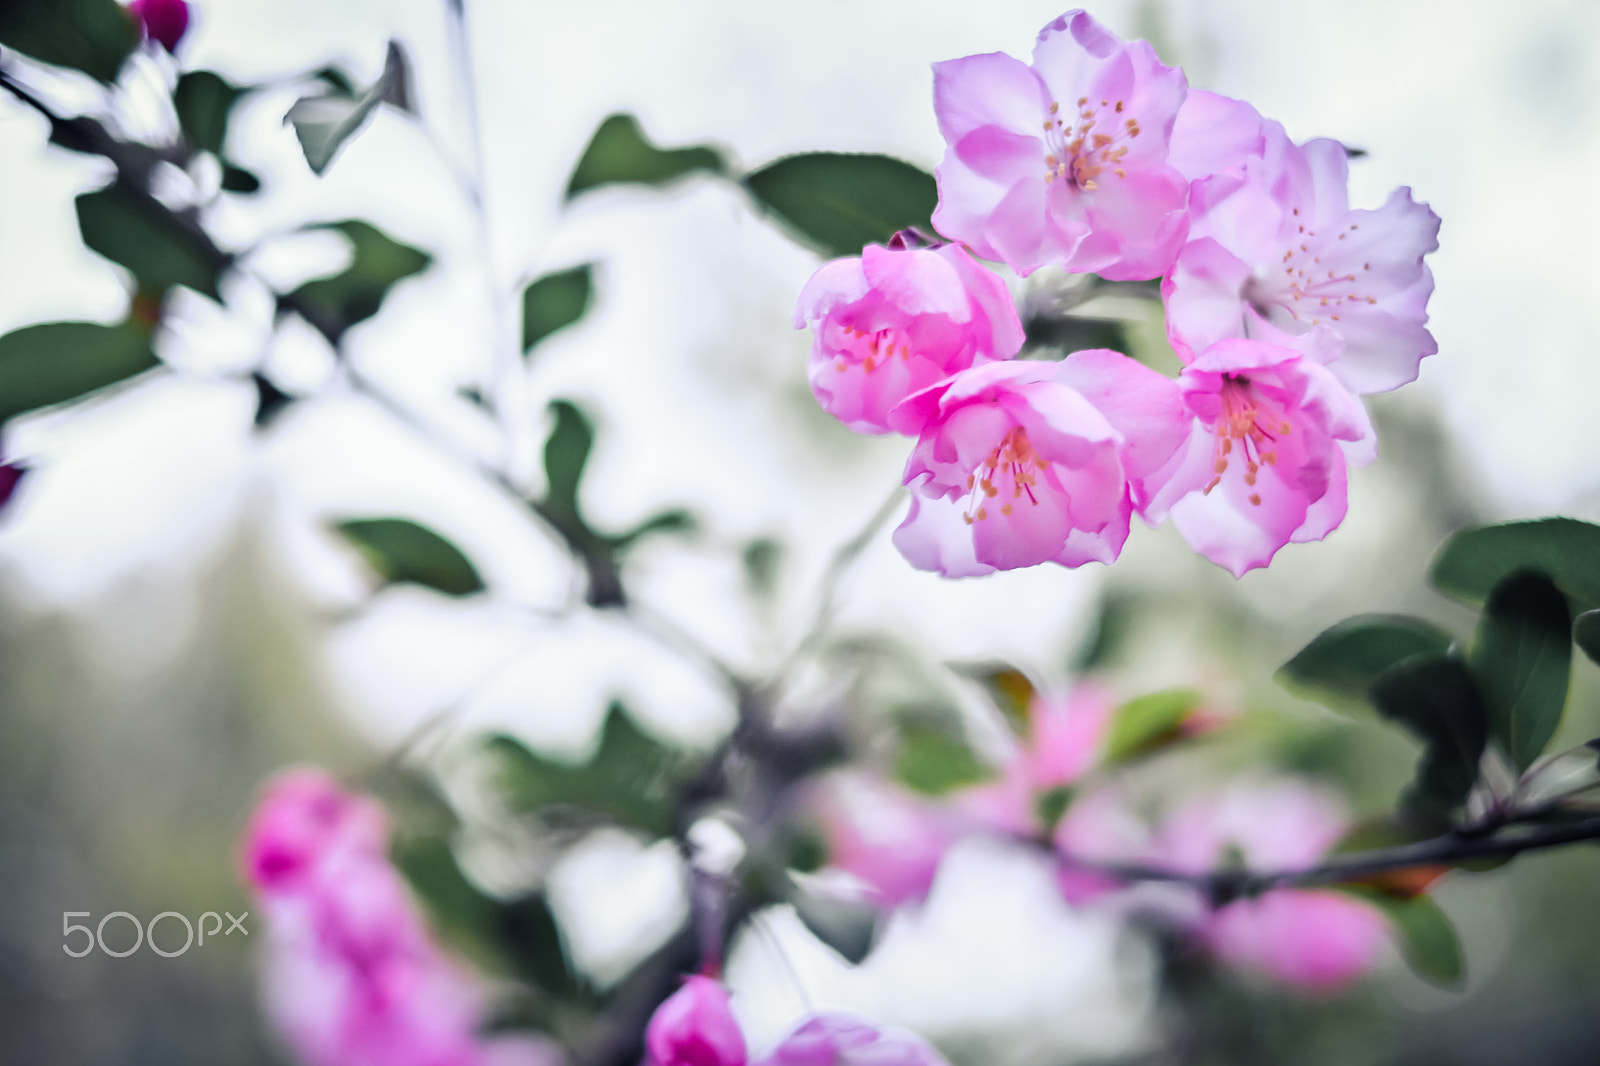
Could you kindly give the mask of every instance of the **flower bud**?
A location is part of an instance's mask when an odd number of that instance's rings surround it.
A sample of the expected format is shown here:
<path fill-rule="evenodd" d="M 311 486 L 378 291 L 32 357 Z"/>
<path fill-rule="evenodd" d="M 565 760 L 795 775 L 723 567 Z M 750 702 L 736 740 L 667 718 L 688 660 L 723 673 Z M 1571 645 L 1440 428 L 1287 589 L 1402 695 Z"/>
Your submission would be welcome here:
<path fill-rule="evenodd" d="M 746 1066 L 747 1051 L 743 1036 L 732 1014 L 728 994 L 719 983 L 708 977 L 690 976 L 680 989 L 658 1007 L 647 1028 L 646 1041 L 651 1066 Z"/>
<path fill-rule="evenodd" d="M 132 0 L 127 9 L 138 22 L 144 36 L 156 41 L 170 53 L 174 52 L 188 30 L 190 18 L 189 4 L 185 0 Z"/>

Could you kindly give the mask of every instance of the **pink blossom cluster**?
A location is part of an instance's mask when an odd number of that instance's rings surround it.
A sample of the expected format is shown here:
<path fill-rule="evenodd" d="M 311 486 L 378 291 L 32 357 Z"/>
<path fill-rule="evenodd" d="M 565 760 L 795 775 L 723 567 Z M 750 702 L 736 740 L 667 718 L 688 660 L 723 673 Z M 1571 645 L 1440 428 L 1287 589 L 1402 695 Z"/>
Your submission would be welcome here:
<path fill-rule="evenodd" d="M 480 1036 L 486 1008 L 480 984 L 439 951 L 387 856 L 388 828 L 383 810 L 370 798 L 344 791 L 331 776 L 316 769 L 294 769 L 281 774 L 268 785 L 248 827 L 243 850 L 243 871 L 267 923 L 264 993 L 268 1014 L 286 1043 L 307 1066 L 558 1066 L 561 1059 L 546 1042 L 529 1038 Z"/>
<path fill-rule="evenodd" d="M 800 294 L 795 325 L 815 330 L 808 376 L 819 403 L 857 433 L 900 433 L 916 440 L 903 477 L 915 495 L 894 542 L 914 566 L 957 578 L 1052 561 L 1070 567 L 1118 557 L 1135 513 L 1153 526 L 1169 518 L 1192 547 L 1237 576 L 1268 563 L 1284 544 L 1322 539 L 1343 520 L 1348 469 L 1375 456 L 1375 437 L 1360 396 L 1404 385 L 1437 348 L 1425 325 L 1432 278 L 1423 257 L 1437 248 L 1438 217 L 1400 188 L 1377 210 L 1349 207 L 1346 149 L 1327 138 L 1298 144 L 1246 103 L 1188 87 L 1182 71 L 1162 64 L 1146 41 L 1122 42 L 1082 10 L 1044 27 L 1029 64 L 997 52 L 935 64 L 935 110 L 948 146 L 937 173 L 940 200 L 932 221 L 947 242 L 931 247 L 876 247 L 823 265 Z M 1004 280 L 973 256 L 1003 263 L 1023 277 L 1045 266 L 1120 280 L 1161 279 L 1169 342 L 1184 365 L 1175 381 L 1107 349 L 1073 353 L 1058 362 L 1017 359 L 1025 336 Z"/>

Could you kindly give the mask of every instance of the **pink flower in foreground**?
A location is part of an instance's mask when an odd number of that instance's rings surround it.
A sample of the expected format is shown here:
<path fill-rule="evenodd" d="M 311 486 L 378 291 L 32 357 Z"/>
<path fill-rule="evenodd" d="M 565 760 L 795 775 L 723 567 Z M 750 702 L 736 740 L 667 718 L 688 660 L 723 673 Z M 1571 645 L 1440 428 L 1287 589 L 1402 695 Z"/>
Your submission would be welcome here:
<path fill-rule="evenodd" d="M 814 796 L 812 807 L 827 843 L 829 865 L 852 876 L 870 890 L 875 904 L 890 907 L 926 897 L 945 852 L 960 838 L 960 828 L 947 813 L 897 785 L 854 774 L 834 774 L 827 777 Z"/>
<path fill-rule="evenodd" d="M 1363 406 L 1319 360 L 1290 348 L 1252 340 L 1223 340 L 1192 359 L 1177 381 L 1193 419 L 1188 439 L 1161 473 L 1151 479 L 1154 495 L 1141 513 L 1155 523 L 1169 515 L 1192 548 L 1237 576 L 1266 564 L 1285 543 L 1320 540 L 1341 523 L 1347 508 L 1347 461 L 1363 464 L 1375 455 L 1375 437 Z M 1325 330 L 1296 341 L 1323 359 L 1338 343 Z"/>
<path fill-rule="evenodd" d="M 647 1026 L 646 1041 L 650 1066 L 746 1066 L 747 1051 L 743 1036 L 732 1013 L 728 993 L 716 980 L 702 976 L 691 976 L 686 979 L 682 987 L 658 1007 Z"/>
<path fill-rule="evenodd" d="M 485 1006 L 479 985 L 435 947 L 399 876 L 386 859 L 387 831 L 382 810 L 370 799 L 344 792 L 331 777 L 317 770 L 289 770 L 269 785 L 246 833 L 242 866 L 269 928 L 263 983 L 268 1013 L 287 1042 L 304 1062 L 315 1066 L 555 1066 L 561 1059 L 547 1044 L 530 1038 L 480 1039 Z"/>
<path fill-rule="evenodd" d="M 1074 353 L 1061 362 L 1009 362 L 978 365 L 907 399 L 891 413 L 891 425 L 923 427 L 904 474 L 914 493 L 908 517 L 894 533 L 894 543 L 913 566 L 955 578 L 1051 562 L 1074 568 L 1090 561 L 1113 562 L 1127 537 L 1132 509 L 1146 502 L 1144 480 L 1169 460 L 1191 421 L 1174 382 L 1120 354 L 1105 349 Z"/>
<path fill-rule="evenodd" d="M 878 1027 L 864 1020 L 840 1013 L 825 1012 L 813 1015 L 788 1035 L 770 1054 L 760 1061 L 760 1066 L 948 1066 L 947 1062 L 931 1045 L 910 1031 L 893 1027 Z"/>
<path fill-rule="evenodd" d="M 1278 342 L 1326 327 L 1342 344 L 1329 369 L 1352 391 L 1359 394 L 1387 391 L 1416 378 L 1420 360 L 1438 349 L 1425 325 L 1433 281 L 1423 256 L 1437 249 L 1438 217 L 1401 187 L 1377 210 L 1353 210 L 1348 205 L 1346 152 L 1338 142 L 1322 139 L 1294 147 L 1263 123 L 1263 157 L 1247 158 L 1238 172 L 1195 183 L 1189 237 L 1163 285 L 1170 341 L 1184 361 L 1222 339 L 1246 337 Z M 1207 107 L 1218 128 L 1212 143 L 1238 143 L 1249 123 L 1245 105 Z M 1185 148 L 1198 167 L 1204 153 Z M 1185 138 L 1185 144 L 1204 143 L 1204 134 Z"/>
<path fill-rule="evenodd" d="M 27 472 L 27 468 L 17 464 L 0 464 L 0 508 L 4 508 L 10 501 Z"/>
<path fill-rule="evenodd" d="M 801 292 L 795 316 L 796 328 L 812 325 L 815 331 L 808 376 L 819 404 L 855 432 L 889 433 L 888 412 L 906 397 L 983 358 L 1010 359 L 1023 345 L 1023 330 L 1004 282 L 953 244 L 936 248 L 893 250 L 869 244 L 860 257 L 836 259 L 821 266 Z"/>
<path fill-rule="evenodd" d="M 174 52 L 189 28 L 190 10 L 186 0 L 132 0 L 127 9 L 137 20 L 144 36 L 161 44 L 169 53 Z"/>
<path fill-rule="evenodd" d="M 1001 52 L 977 55 L 935 64 L 935 109 L 948 149 L 937 171 L 940 201 L 932 220 L 939 232 L 1026 275 L 1047 263 L 1118 279 L 1149 279 L 1167 271 L 1186 234 L 1187 180 L 1168 163 L 1168 139 L 1187 87 L 1181 70 L 1162 65 L 1147 42 L 1123 43 L 1082 10 L 1067 13 L 1040 32 L 1030 67 Z"/>

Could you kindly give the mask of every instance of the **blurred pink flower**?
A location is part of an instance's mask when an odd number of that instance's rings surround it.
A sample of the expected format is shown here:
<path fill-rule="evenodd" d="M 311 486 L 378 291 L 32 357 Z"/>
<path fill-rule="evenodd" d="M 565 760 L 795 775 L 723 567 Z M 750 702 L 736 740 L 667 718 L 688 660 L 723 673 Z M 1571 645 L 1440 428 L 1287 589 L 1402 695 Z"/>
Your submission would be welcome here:
<path fill-rule="evenodd" d="M 870 890 L 875 904 L 888 907 L 925 898 L 945 852 L 961 837 L 960 825 L 948 812 L 897 785 L 859 774 L 830 774 L 813 793 L 811 808 L 818 820 L 826 842 L 830 866 L 854 877 Z"/>
<path fill-rule="evenodd" d="M 815 330 L 808 375 L 819 405 L 859 433 L 889 433 L 888 412 L 906 397 L 981 359 L 1009 359 L 1022 347 L 1023 331 L 1004 281 L 955 245 L 896 251 L 869 244 L 860 256 L 830 261 L 817 270 L 800 294 L 795 319 L 797 329 L 811 324 Z"/>
<path fill-rule="evenodd" d="M 812 1015 L 782 1040 L 770 1054 L 760 1061 L 760 1066 L 949 1066 L 943 1056 L 923 1039 L 910 1031 L 893 1027 L 878 1027 L 862 1019 L 839 1013 L 825 1012 Z"/>
<path fill-rule="evenodd" d="M 482 1039 L 477 1032 L 484 1019 L 483 995 L 476 981 L 445 957 L 433 943 L 400 878 L 386 858 L 387 830 L 383 811 L 369 798 L 344 792 L 331 777 L 318 770 L 296 768 L 271 781 L 252 818 L 244 841 L 243 868 L 268 926 L 263 992 L 269 1016 L 294 1052 L 310 1066 L 553 1066 L 561 1060 L 550 1045 L 533 1038 Z"/>
<path fill-rule="evenodd" d="M 681 988 L 659 1006 L 647 1026 L 646 1041 L 650 1066 L 746 1066 L 747 1051 L 743 1036 L 732 1013 L 728 993 L 717 981 L 705 976 L 689 976 Z"/>
<path fill-rule="evenodd" d="M 1168 270 L 1186 234 L 1187 181 L 1168 161 L 1168 140 L 1187 88 L 1182 70 L 1164 66 L 1146 41 L 1123 43 L 1084 11 L 1069 12 L 1040 31 L 1030 67 L 1001 52 L 977 55 L 935 64 L 935 109 L 948 149 L 937 171 L 940 201 L 932 220 L 941 234 L 969 245 L 980 256 L 1003 260 L 1023 275 L 1051 263 L 1116 279 L 1153 279 Z"/>
<path fill-rule="evenodd" d="M 4 508 L 10 501 L 28 469 L 18 464 L 0 464 L 0 509 Z"/>
<path fill-rule="evenodd" d="M 1340 524 L 1346 511 L 1347 462 L 1366 463 L 1375 455 L 1375 437 L 1365 410 L 1321 361 L 1288 347 L 1257 341 L 1234 339 L 1220 341 L 1192 359 L 1177 382 L 1193 419 L 1188 439 L 1151 483 L 1156 486 L 1142 516 L 1155 523 L 1169 516 L 1192 548 L 1237 576 L 1266 564 L 1285 543 L 1319 540 Z M 1338 343 L 1328 332 L 1318 330 L 1294 342 L 1323 359 Z"/>
<path fill-rule="evenodd" d="M 170 53 L 175 51 L 188 29 L 190 20 L 190 8 L 186 0 L 131 0 L 127 9 L 136 19 L 144 36 L 156 41 Z"/>
<path fill-rule="evenodd" d="M 1191 421 L 1173 381 L 1109 349 L 1077 352 L 1060 362 L 1002 362 L 975 366 L 910 397 L 890 413 L 891 426 L 923 427 L 904 474 L 914 492 L 909 514 L 892 537 L 911 565 L 955 578 L 1051 562 L 1074 568 L 1090 561 L 1113 562 L 1127 537 L 1132 510 L 1145 502 L 1144 480 L 1169 460 Z"/>

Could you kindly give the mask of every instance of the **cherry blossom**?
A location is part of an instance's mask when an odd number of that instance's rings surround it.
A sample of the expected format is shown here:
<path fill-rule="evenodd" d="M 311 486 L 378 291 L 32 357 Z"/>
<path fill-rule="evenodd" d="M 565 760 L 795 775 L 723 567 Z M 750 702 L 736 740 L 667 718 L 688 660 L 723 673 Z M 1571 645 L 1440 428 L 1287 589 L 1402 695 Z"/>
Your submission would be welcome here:
<path fill-rule="evenodd" d="M 927 1042 L 912 1032 L 894 1027 L 879 1027 L 862 1019 L 836 1012 L 820 1012 L 811 1016 L 785 1037 L 773 1051 L 760 1061 L 760 1066 L 948 1066 L 946 1060 Z"/>
<path fill-rule="evenodd" d="M 923 427 L 903 477 L 915 490 L 908 516 L 894 534 L 894 543 L 913 566 L 960 578 L 1053 561 L 1068 567 L 1115 560 L 1128 536 L 1131 511 L 1146 502 L 1144 479 L 1168 462 L 1190 422 L 1174 382 L 1110 350 L 1088 350 L 1056 362 L 1009 362 L 978 365 L 907 399 L 891 413 L 891 426 Z"/>
<path fill-rule="evenodd" d="M 1168 270 L 1185 236 L 1187 181 L 1167 160 L 1168 140 L 1187 88 L 1182 71 L 1163 65 L 1147 42 L 1124 43 L 1080 9 L 1062 16 L 1039 33 L 1031 67 L 1001 52 L 977 55 L 935 64 L 935 109 L 948 149 L 937 171 L 940 199 L 932 221 L 941 234 L 964 243 L 980 256 L 1002 260 L 1024 275 L 1050 263 L 1115 279 L 1152 279 Z"/>
<path fill-rule="evenodd" d="M 825 838 L 830 866 L 852 876 L 869 892 L 873 903 L 886 908 L 926 898 L 944 854 L 961 837 L 962 825 L 949 812 L 893 784 L 861 774 L 831 774 L 815 791 L 810 805 Z"/>
<path fill-rule="evenodd" d="M 900 250 L 868 245 L 861 256 L 834 260 L 821 266 L 801 292 L 795 318 L 797 328 L 812 325 L 815 331 L 808 376 L 818 402 L 855 432 L 889 433 L 888 412 L 906 397 L 981 359 L 1010 359 L 1023 344 L 1023 331 L 1004 281 L 954 245 Z"/>
<path fill-rule="evenodd" d="M 126 8 L 136 19 L 144 36 L 157 42 L 169 52 L 175 52 L 180 42 L 187 32 L 190 20 L 190 9 L 186 0 L 132 0 Z"/>
<path fill-rule="evenodd" d="M 732 1013 L 728 992 L 716 981 L 706 976 L 689 976 L 683 986 L 658 1007 L 647 1026 L 646 1041 L 649 1066 L 745 1066 L 748 1057 L 745 1041 Z"/>

